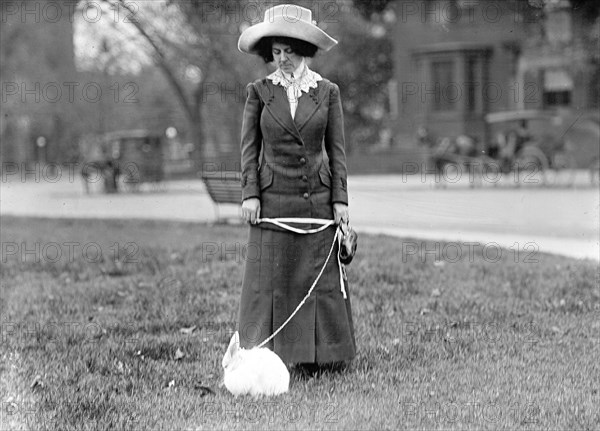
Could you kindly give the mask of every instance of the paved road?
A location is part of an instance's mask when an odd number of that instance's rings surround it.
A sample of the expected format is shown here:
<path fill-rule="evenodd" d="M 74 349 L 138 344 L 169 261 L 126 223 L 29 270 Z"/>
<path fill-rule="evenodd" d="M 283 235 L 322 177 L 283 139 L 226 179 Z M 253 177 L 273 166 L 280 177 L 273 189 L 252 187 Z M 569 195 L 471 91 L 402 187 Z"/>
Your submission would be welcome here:
<path fill-rule="evenodd" d="M 527 253 L 536 250 L 581 258 L 600 260 L 600 196 L 598 188 L 586 187 L 555 189 L 533 186 L 517 188 L 513 186 L 497 187 L 487 184 L 480 188 L 471 189 L 464 183 L 454 183 L 442 188 L 429 178 L 392 176 L 355 176 L 349 178 L 351 220 L 358 232 L 383 233 L 406 238 L 436 239 L 454 242 L 476 242 L 507 247 Z M 200 181 L 182 181 L 166 183 L 161 190 L 147 189 L 140 193 L 132 194 L 104 195 L 95 190 L 87 196 L 79 179 L 64 179 L 55 183 L 45 181 L 24 183 L 14 179 L 0 183 L 0 215 L 101 218 L 146 218 L 209 222 L 215 218 L 214 207 Z M 237 218 L 239 209 L 233 205 L 224 205 L 220 214 Z M 402 241 L 407 251 L 418 252 L 423 245 L 416 241 Z"/>
<path fill-rule="evenodd" d="M 410 187 L 393 177 L 377 179 L 372 185 L 366 180 L 359 184 L 352 183 L 351 216 L 363 231 L 386 233 L 404 237 L 439 239 L 448 241 L 494 243 L 523 251 L 534 249 L 581 258 L 600 259 L 600 195 L 597 189 L 549 189 L 536 187 L 520 188 L 489 188 L 471 189 L 464 187 L 449 187 L 445 189 L 434 189 L 422 187 Z"/>

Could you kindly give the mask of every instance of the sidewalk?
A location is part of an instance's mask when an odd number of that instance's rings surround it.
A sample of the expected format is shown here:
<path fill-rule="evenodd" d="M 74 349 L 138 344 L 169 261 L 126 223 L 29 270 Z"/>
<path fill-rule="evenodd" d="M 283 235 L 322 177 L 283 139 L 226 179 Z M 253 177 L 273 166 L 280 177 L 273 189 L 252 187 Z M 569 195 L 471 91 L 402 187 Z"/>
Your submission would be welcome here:
<path fill-rule="evenodd" d="M 494 248 L 499 246 L 514 250 L 514 253 L 547 252 L 579 258 L 600 259 L 600 195 L 598 190 L 590 187 L 556 189 L 537 187 L 496 187 L 486 184 L 481 188 L 470 189 L 467 184 L 449 184 L 444 188 L 418 176 L 387 175 L 383 176 L 350 176 L 349 181 L 351 222 L 358 232 L 381 233 L 405 238 L 438 240 L 468 243 L 476 242 Z M 74 181 L 24 183 L 13 181 L 0 184 L 0 215 L 48 217 L 158 219 L 203 222 L 215 221 L 214 207 L 200 180 L 192 180 L 167 182 L 158 191 L 147 187 L 139 193 L 101 195 L 97 190 L 86 196 L 81 180 Z M 221 205 L 221 215 L 235 219 L 239 218 L 239 207 L 235 205 Z"/>

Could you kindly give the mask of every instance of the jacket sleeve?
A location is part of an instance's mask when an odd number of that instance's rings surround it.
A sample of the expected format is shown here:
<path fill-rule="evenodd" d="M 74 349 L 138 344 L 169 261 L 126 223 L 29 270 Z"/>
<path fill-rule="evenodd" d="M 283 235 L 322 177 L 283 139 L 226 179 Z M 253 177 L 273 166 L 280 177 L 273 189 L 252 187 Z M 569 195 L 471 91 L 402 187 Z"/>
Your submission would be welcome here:
<path fill-rule="evenodd" d="M 242 201 L 249 198 L 255 197 L 260 198 L 260 188 L 258 179 L 259 157 L 262 141 L 262 135 L 260 127 L 261 101 L 254 85 L 251 83 L 246 86 L 247 93 L 247 97 L 244 109 L 242 125 L 241 142 L 241 173 Z"/>
<path fill-rule="evenodd" d="M 347 172 L 345 150 L 344 121 L 339 88 L 337 84 L 331 83 L 327 126 L 325 134 L 325 146 L 329 159 L 329 163 L 332 176 L 332 203 L 338 202 L 348 204 L 347 181 Z"/>

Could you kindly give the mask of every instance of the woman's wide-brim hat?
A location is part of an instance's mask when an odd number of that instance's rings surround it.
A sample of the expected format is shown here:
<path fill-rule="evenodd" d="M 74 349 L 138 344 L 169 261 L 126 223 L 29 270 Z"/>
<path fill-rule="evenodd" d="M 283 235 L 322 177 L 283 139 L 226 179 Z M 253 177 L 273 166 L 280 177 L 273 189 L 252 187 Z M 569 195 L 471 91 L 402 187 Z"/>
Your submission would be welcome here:
<path fill-rule="evenodd" d="M 283 4 L 270 8 L 266 10 L 263 22 L 253 25 L 242 32 L 238 41 L 238 49 L 243 52 L 253 54 L 257 54 L 256 47 L 257 43 L 264 37 L 271 37 L 275 36 L 295 38 L 311 43 L 323 51 L 327 51 L 334 47 L 338 42 L 317 26 L 312 19 L 312 13 L 310 9 L 304 8 L 297 5 L 287 4 Z"/>

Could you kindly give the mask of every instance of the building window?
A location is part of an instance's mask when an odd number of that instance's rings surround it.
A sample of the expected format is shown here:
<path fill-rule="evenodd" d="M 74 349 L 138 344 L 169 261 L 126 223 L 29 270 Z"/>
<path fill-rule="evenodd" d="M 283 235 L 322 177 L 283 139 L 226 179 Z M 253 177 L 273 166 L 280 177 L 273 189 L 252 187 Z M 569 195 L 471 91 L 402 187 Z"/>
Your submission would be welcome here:
<path fill-rule="evenodd" d="M 544 94 L 544 106 L 546 107 L 565 106 L 569 106 L 571 102 L 571 91 L 545 91 Z"/>
<path fill-rule="evenodd" d="M 456 87 L 454 76 L 454 61 L 450 60 L 445 60 L 441 61 L 433 61 L 431 64 L 431 71 L 432 83 L 435 89 L 434 100 L 432 106 L 432 110 L 437 112 L 442 111 L 450 111 L 454 109 L 457 100 Z"/>
<path fill-rule="evenodd" d="M 564 69 L 550 69 L 544 71 L 544 84 L 543 101 L 544 107 L 569 106 L 571 103 L 571 95 L 573 87 L 573 81 L 569 74 Z"/>
<path fill-rule="evenodd" d="M 488 74 L 488 60 L 491 50 L 488 46 L 474 47 L 470 44 L 462 48 L 460 44 L 450 47 L 445 44 L 441 44 L 438 50 L 437 46 L 420 48 L 415 54 L 414 58 L 417 76 L 421 79 L 421 99 L 425 106 L 425 111 L 432 113 L 455 113 L 460 112 L 478 114 L 484 113 L 487 108 L 482 92 L 486 85 Z"/>

